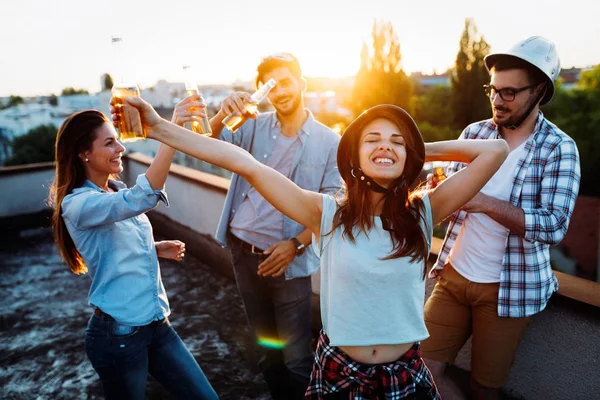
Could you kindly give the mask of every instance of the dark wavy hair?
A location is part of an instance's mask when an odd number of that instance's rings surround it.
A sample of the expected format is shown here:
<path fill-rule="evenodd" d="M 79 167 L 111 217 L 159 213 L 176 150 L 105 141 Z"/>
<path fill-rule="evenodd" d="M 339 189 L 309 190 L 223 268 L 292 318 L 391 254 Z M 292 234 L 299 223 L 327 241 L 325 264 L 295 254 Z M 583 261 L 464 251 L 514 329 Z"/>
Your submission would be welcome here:
<path fill-rule="evenodd" d="M 95 138 L 98 129 L 110 120 L 102 113 L 95 110 L 85 110 L 70 115 L 62 124 L 57 133 L 55 149 L 55 178 L 49 193 L 49 203 L 53 209 L 52 226 L 53 224 L 54 239 L 62 259 L 74 274 L 84 274 L 89 270 L 76 247 L 67 229 L 62 216 L 62 201 L 73 189 L 82 186 L 87 178 L 83 164 L 78 155 L 90 149 Z"/>
<path fill-rule="evenodd" d="M 389 120 L 397 126 L 404 137 L 407 156 L 402 175 L 391 185 L 397 190 L 389 190 L 383 197 L 383 210 L 381 216 L 393 242 L 393 247 L 390 253 L 384 260 L 407 257 L 413 262 L 426 259 L 428 255 L 428 243 L 419 222 L 424 219 L 422 211 L 424 207 L 420 191 L 410 192 L 410 186 L 420 173 L 424 162 L 424 144 L 418 128 L 410 116 L 398 112 L 393 108 L 388 109 L 380 109 L 368 116 L 351 124 L 340 141 L 337 158 L 339 170 L 344 182 L 345 190 L 342 198 L 338 200 L 339 206 L 334 216 L 332 231 L 343 225 L 343 236 L 354 243 L 355 237 L 353 230 L 357 227 L 365 234 L 373 225 L 373 210 L 369 200 L 370 188 L 360 180 L 355 178 L 359 162 L 360 137 L 365 126 L 373 120 L 381 118 Z"/>

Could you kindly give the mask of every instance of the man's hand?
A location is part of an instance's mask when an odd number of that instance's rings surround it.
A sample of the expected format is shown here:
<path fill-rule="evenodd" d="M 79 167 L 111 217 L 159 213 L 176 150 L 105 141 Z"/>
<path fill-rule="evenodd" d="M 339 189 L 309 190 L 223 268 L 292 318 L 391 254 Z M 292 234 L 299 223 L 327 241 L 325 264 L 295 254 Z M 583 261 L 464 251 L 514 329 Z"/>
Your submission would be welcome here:
<path fill-rule="evenodd" d="M 189 96 L 182 100 L 175 106 L 171 122 L 182 127 L 187 122 L 199 121 L 201 118 L 206 117 L 206 105 L 202 96 L 196 94 Z"/>
<path fill-rule="evenodd" d="M 258 113 L 249 113 L 244 106 L 244 103 L 250 103 L 252 100 L 250 94 L 243 92 L 235 92 L 228 96 L 222 103 L 220 112 L 225 116 L 233 115 L 234 116 L 241 116 L 245 114 L 254 119 L 258 117 Z"/>
<path fill-rule="evenodd" d="M 296 253 L 296 248 L 293 242 L 289 240 L 276 243 L 264 252 L 269 257 L 258 266 L 258 275 L 263 276 L 271 276 L 276 277 L 282 275 L 295 257 Z"/>
<path fill-rule="evenodd" d="M 465 211 L 469 213 L 486 213 L 486 210 L 489 209 L 490 203 L 495 199 L 480 192 L 471 199 L 471 200 L 461 207 L 461 210 Z"/>
<path fill-rule="evenodd" d="M 156 248 L 158 257 L 180 261 L 184 258 L 185 254 L 185 243 L 178 240 L 168 240 L 164 241 L 160 241 L 155 243 Z"/>

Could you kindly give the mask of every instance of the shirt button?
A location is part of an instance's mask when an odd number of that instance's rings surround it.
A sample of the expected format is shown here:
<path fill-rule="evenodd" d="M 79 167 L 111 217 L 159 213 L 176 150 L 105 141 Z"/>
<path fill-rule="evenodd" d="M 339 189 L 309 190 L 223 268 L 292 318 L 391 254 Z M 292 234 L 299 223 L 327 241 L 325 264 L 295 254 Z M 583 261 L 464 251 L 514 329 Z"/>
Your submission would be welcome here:
<path fill-rule="evenodd" d="M 153 279 L 155 276 L 155 274 L 152 274 Z"/>
<path fill-rule="evenodd" d="M 242 197 L 245 197 L 246 195 L 246 193 L 242 193 Z"/>
<path fill-rule="evenodd" d="M 235 213 L 236 210 L 234 209 L 232 209 L 232 213 Z"/>
<path fill-rule="evenodd" d="M 155 298 L 156 297 L 159 295 L 155 292 L 154 296 L 155 294 Z"/>
<path fill-rule="evenodd" d="M 276 135 L 273 135 L 272 138 L 275 139 L 276 139 Z"/>
<path fill-rule="evenodd" d="M 267 154 L 264 154 L 264 158 L 267 158 Z"/>

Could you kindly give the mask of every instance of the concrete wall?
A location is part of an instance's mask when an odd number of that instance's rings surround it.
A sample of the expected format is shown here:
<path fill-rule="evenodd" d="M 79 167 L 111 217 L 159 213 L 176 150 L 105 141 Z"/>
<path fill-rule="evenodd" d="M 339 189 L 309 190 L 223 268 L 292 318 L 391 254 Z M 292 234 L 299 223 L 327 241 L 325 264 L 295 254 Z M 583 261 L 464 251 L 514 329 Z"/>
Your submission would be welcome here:
<path fill-rule="evenodd" d="M 154 210 L 173 220 L 200 233 L 214 235 L 229 186 L 229 179 L 227 179 L 173 164 L 171 168 L 171 172 L 166 183 L 166 188 L 170 204 L 168 208 L 162 203 Z M 128 157 L 124 167 L 127 186 L 133 185 L 138 175 L 146 171 L 151 158 L 138 154 L 133 154 Z"/>
<path fill-rule="evenodd" d="M 0 218 L 31 214 L 35 214 L 48 209 L 46 202 L 48 191 L 54 177 L 54 171 L 52 163 L 43 163 L 24 166 L 10 167 L 0 168 L 0 213 Z"/>

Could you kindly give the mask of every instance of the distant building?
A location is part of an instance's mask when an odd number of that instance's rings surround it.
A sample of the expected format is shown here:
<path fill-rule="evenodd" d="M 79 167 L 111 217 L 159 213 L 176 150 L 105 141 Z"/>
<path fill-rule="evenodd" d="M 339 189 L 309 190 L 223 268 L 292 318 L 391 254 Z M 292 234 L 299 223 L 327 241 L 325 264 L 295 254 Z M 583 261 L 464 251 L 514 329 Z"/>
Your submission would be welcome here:
<path fill-rule="evenodd" d="M 60 96 L 57 98 L 58 102 L 58 107 L 70 109 L 74 111 L 78 110 L 91 109 L 98 109 L 100 105 L 99 98 L 98 94 L 78 94 L 76 95 Z"/>
<path fill-rule="evenodd" d="M 10 97 L 0 97 L 0 108 L 2 108 L 9 104 L 10 98 Z"/>
<path fill-rule="evenodd" d="M 0 111 L 0 128 L 10 140 L 25 134 L 30 130 L 39 126 L 51 124 L 58 127 L 66 117 L 74 111 L 70 108 L 52 106 L 48 104 L 39 104 L 32 103 L 28 104 L 23 104 Z"/>
<path fill-rule="evenodd" d="M 573 67 L 566 69 L 561 69 L 559 76 L 562 84 L 561 87 L 566 90 L 572 89 L 576 87 L 580 78 L 582 69 Z"/>
<path fill-rule="evenodd" d="M 410 74 L 410 79 L 422 86 L 426 87 L 439 86 L 450 86 L 451 82 L 449 73 L 427 75 L 420 72 L 415 72 Z"/>
<path fill-rule="evenodd" d="M 327 91 L 325 92 L 304 92 L 304 99 L 305 107 L 315 114 L 326 113 L 339 114 L 350 117 L 352 116 L 352 112 L 341 106 L 341 101 L 334 91 Z"/>

